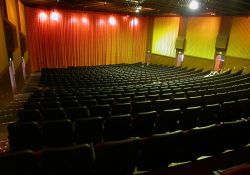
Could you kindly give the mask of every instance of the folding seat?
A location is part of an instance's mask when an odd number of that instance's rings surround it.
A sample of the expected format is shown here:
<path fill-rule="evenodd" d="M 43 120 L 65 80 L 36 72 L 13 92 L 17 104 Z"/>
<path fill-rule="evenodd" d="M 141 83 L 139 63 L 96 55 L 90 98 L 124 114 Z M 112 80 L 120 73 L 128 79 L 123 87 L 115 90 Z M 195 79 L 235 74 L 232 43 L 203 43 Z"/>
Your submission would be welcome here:
<path fill-rule="evenodd" d="M 142 96 L 134 96 L 132 101 L 137 102 L 141 101 L 145 101 L 146 100 L 146 96 L 144 95 L 140 95 Z"/>
<path fill-rule="evenodd" d="M 177 92 L 174 94 L 174 98 L 182 98 L 186 97 L 186 96 L 185 92 Z"/>
<path fill-rule="evenodd" d="M 131 97 L 121 97 L 116 99 L 116 103 L 131 103 L 132 101 Z"/>
<path fill-rule="evenodd" d="M 190 129 L 194 127 L 198 126 L 198 121 L 200 117 L 201 116 L 203 115 L 203 111 L 201 106 L 198 106 L 194 107 L 187 107 L 183 112 L 183 114 L 180 120 L 180 123 L 181 129 L 186 130 L 186 129 Z"/>
<path fill-rule="evenodd" d="M 64 109 L 66 109 L 72 107 L 77 107 L 81 106 L 79 102 L 77 101 L 79 100 L 64 100 L 66 101 L 61 101 L 61 104 Z"/>
<path fill-rule="evenodd" d="M 47 149 L 42 150 L 40 157 L 41 157 L 41 161 L 42 173 L 45 174 L 51 175 L 64 174 L 84 174 L 88 175 L 92 174 L 94 161 L 93 148 L 88 144 L 83 144 L 81 145 L 77 145 L 69 147 L 45 148 Z"/>
<path fill-rule="evenodd" d="M 211 156 L 221 154 L 219 153 L 223 152 L 223 148 L 218 146 L 221 141 L 221 137 L 219 135 L 219 126 L 215 124 L 214 124 L 203 127 L 196 127 L 191 129 L 189 133 L 190 137 L 190 143 L 192 146 L 191 150 L 197 157 L 204 156 Z"/>
<path fill-rule="evenodd" d="M 135 92 L 131 92 L 127 91 L 128 92 L 123 93 L 123 97 L 128 97 L 133 98 L 135 96 Z"/>
<path fill-rule="evenodd" d="M 96 175 L 101 175 L 105 174 L 114 175 L 133 175 L 139 153 L 140 147 L 140 140 L 137 138 L 133 138 L 129 139 L 120 141 L 113 141 L 101 143 L 96 145 L 95 148 L 95 156 L 96 154 L 95 165 Z"/>
<path fill-rule="evenodd" d="M 35 175 L 33 174 L 41 175 L 40 170 L 38 163 L 38 160 L 36 159 L 36 155 L 33 151 L 29 150 L 22 150 L 24 151 L 12 152 L 0 153 L 0 166 L 1 172 L 5 173 L 3 174 L 18 175 L 22 174 L 29 175 Z"/>
<path fill-rule="evenodd" d="M 160 114 L 156 121 L 155 126 L 155 132 L 158 133 L 163 133 L 169 131 L 175 131 L 180 129 L 180 127 L 179 122 L 182 116 L 182 112 L 181 109 L 170 109 L 166 110 L 163 110 Z"/>
<path fill-rule="evenodd" d="M 203 99 L 203 103 L 204 107 L 206 105 L 214 104 L 217 103 L 217 99 L 215 94 L 209 94 L 207 95 L 208 94 L 204 95 Z"/>
<path fill-rule="evenodd" d="M 238 149 L 243 147 L 249 143 L 249 128 L 248 123 L 244 120 L 237 120 L 235 121 L 223 122 L 220 127 L 220 130 L 218 134 L 220 135 L 221 141 L 219 146 L 221 146 L 224 150 L 231 149 Z"/>
<path fill-rule="evenodd" d="M 172 88 L 172 91 L 175 95 L 177 92 L 181 92 L 183 90 L 181 88 L 175 87 L 177 88 Z"/>
<path fill-rule="evenodd" d="M 171 103 L 171 107 L 174 108 L 179 108 L 183 109 L 187 107 L 185 106 L 189 105 L 187 104 L 188 100 L 187 98 L 174 98 Z"/>
<path fill-rule="evenodd" d="M 226 100 L 227 94 L 226 92 L 220 92 L 216 94 L 216 98 L 217 102 L 221 104 L 222 103 Z"/>
<path fill-rule="evenodd" d="M 62 107 L 60 102 L 58 101 L 44 101 L 42 104 L 43 109 L 55 108 L 59 108 Z"/>
<path fill-rule="evenodd" d="M 17 116 L 18 118 L 18 122 L 30 122 L 32 121 L 40 123 L 42 121 L 42 117 L 39 109 L 22 109 L 24 110 L 19 110 Z"/>
<path fill-rule="evenodd" d="M 117 103 L 112 107 L 111 114 L 113 115 L 128 114 L 132 113 L 131 112 L 131 103 Z"/>
<path fill-rule="evenodd" d="M 34 109 L 32 110 L 37 109 L 41 111 L 42 109 L 41 103 L 39 102 L 26 102 L 23 104 L 23 108 L 26 109 Z"/>
<path fill-rule="evenodd" d="M 138 137 L 145 137 L 150 135 L 153 134 L 154 130 L 155 120 L 156 122 L 157 112 L 155 111 L 151 111 L 149 112 L 142 112 L 137 114 L 133 117 L 132 124 L 132 135 Z"/>
<path fill-rule="evenodd" d="M 103 118 L 99 117 L 93 117 L 91 118 L 82 118 L 75 121 L 75 140 L 77 144 L 90 143 L 94 142 L 95 143 L 101 142 L 102 141 L 103 133 Z"/>
<path fill-rule="evenodd" d="M 235 106 L 237 113 L 238 118 L 248 118 L 250 115 L 250 110 L 249 105 L 250 107 L 250 102 L 248 98 L 244 99 L 239 99 L 235 102 Z"/>
<path fill-rule="evenodd" d="M 112 94 L 108 94 L 108 98 L 112 98 L 116 99 L 123 96 L 122 95 L 121 93 L 116 93 L 114 94 L 113 92 Z"/>
<path fill-rule="evenodd" d="M 42 102 L 43 100 L 43 98 L 30 98 L 29 97 L 28 102 Z"/>
<path fill-rule="evenodd" d="M 104 138 L 103 136 L 104 141 L 117 140 L 127 139 L 130 137 L 131 131 L 131 115 L 129 114 L 124 114 L 122 115 L 118 115 L 112 116 L 106 119 L 106 121 L 104 127 Z"/>
<path fill-rule="evenodd" d="M 78 99 L 79 101 L 90 100 L 94 99 L 93 95 L 89 95 L 85 94 L 86 95 L 78 96 Z"/>
<path fill-rule="evenodd" d="M 87 108 L 91 108 L 89 107 L 97 105 L 97 100 L 95 99 L 91 99 L 89 100 L 79 100 L 79 102 L 81 105 L 82 106 L 86 106 Z"/>
<path fill-rule="evenodd" d="M 160 94 L 160 90 L 158 90 L 158 88 L 154 90 L 150 90 L 148 94 L 150 95 L 159 94 Z"/>
<path fill-rule="evenodd" d="M 60 101 L 60 97 L 58 96 L 46 96 L 42 99 L 46 102 L 53 101 Z"/>
<path fill-rule="evenodd" d="M 160 99 L 160 95 L 158 94 L 152 94 L 154 95 L 149 95 L 147 96 L 147 100 L 150 100 L 152 102 Z"/>
<path fill-rule="evenodd" d="M 209 88 L 208 90 L 207 88 L 206 95 L 210 95 L 218 93 L 217 92 L 215 88 Z"/>
<path fill-rule="evenodd" d="M 114 98 L 104 98 L 99 100 L 98 101 L 99 106 L 100 105 L 105 104 L 109 104 L 110 106 L 114 106 L 113 105 L 115 102 Z"/>
<path fill-rule="evenodd" d="M 104 93 L 102 94 L 103 93 L 96 95 L 93 97 L 97 100 L 108 98 L 108 95 Z"/>
<path fill-rule="evenodd" d="M 205 106 L 203 111 L 205 111 L 202 113 L 204 114 L 199 117 L 199 126 L 206 126 L 212 124 L 221 122 L 221 108 L 219 104 L 217 102 L 216 104 L 212 104 L 208 105 Z"/>
<path fill-rule="evenodd" d="M 170 99 L 162 99 L 160 100 L 156 100 L 152 102 L 152 109 L 158 112 L 159 113 L 164 110 L 167 109 L 171 108 L 170 107 L 170 102 L 171 104 Z"/>
<path fill-rule="evenodd" d="M 247 96 L 247 89 L 240 89 L 237 91 L 237 95 L 239 99 L 249 98 Z"/>
<path fill-rule="evenodd" d="M 140 171 L 149 171 L 164 168 L 172 162 L 180 162 L 192 160 L 194 159 L 186 146 L 188 144 L 188 140 L 186 138 L 185 132 L 180 130 L 178 130 L 178 131 L 159 134 L 155 134 L 148 138 L 144 140 L 143 139 L 143 144 L 141 150 L 141 151 L 137 165 L 137 169 Z"/>
<path fill-rule="evenodd" d="M 18 122 L 16 123 L 10 123 L 8 126 L 8 133 L 9 143 L 11 151 L 23 150 L 27 149 L 36 150 L 42 149 L 43 145 L 41 134 L 38 123 L 36 122 L 24 122 L 20 123 Z"/>
<path fill-rule="evenodd" d="M 96 105 L 92 106 L 89 108 L 90 112 L 90 116 L 92 117 L 96 117 L 100 116 L 105 119 L 110 116 L 110 114 L 111 108 L 109 104 L 105 104 L 101 105 Z"/>
<path fill-rule="evenodd" d="M 136 114 L 137 113 L 150 111 L 152 110 L 151 101 L 139 101 L 132 103 L 132 113 Z"/>
<path fill-rule="evenodd" d="M 189 97 L 187 102 L 188 106 L 192 107 L 197 106 L 202 106 L 203 104 L 203 100 L 202 96 L 192 96 L 194 97 Z"/>
<path fill-rule="evenodd" d="M 45 109 L 43 112 L 43 120 L 61 120 L 66 118 L 67 117 L 65 112 L 63 108 L 48 108 L 50 109 Z"/>
<path fill-rule="evenodd" d="M 235 112 L 237 112 L 236 107 L 236 102 L 234 101 L 230 101 L 226 102 L 223 102 L 221 106 L 221 113 L 220 117 L 221 121 L 233 121 L 238 119 L 238 113 Z"/>
<path fill-rule="evenodd" d="M 172 93 L 172 89 L 168 88 L 161 88 L 161 94 L 166 94 L 164 93 L 168 94 L 166 93 Z"/>
<path fill-rule="evenodd" d="M 67 108 L 66 112 L 67 116 L 71 121 L 75 121 L 77 119 L 81 118 L 85 118 L 89 117 L 90 113 L 89 115 L 89 111 L 87 107 L 85 106 L 82 106 L 78 107 L 71 107 Z"/>
<path fill-rule="evenodd" d="M 67 119 L 63 120 L 57 120 L 45 121 L 42 125 L 42 134 L 44 142 L 44 144 L 48 147 L 55 147 L 66 146 L 70 146 L 72 145 L 74 140 L 73 135 L 72 123 L 71 121 Z"/>
<path fill-rule="evenodd" d="M 77 100 L 76 96 L 70 95 L 66 96 L 60 96 L 60 102 L 65 101 L 72 101 Z"/>
<path fill-rule="evenodd" d="M 233 101 L 238 99 L 237 91 L 231 91 L 227 92 L 227 94 L 225 98 L 225 101 Z"/>
<path fill-rule="evenodd" d="M 162 94 L 161 95 L 161 99 L 173 99 L 174 98 L 174 94 L 172 93 L 164 93 Z"/>

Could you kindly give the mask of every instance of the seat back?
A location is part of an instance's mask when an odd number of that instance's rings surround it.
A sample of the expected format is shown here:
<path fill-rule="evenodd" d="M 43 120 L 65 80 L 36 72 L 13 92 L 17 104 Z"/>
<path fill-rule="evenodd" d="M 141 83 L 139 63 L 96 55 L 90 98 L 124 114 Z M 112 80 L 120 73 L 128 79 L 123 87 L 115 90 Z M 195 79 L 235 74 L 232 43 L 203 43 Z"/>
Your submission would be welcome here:
<path fill-rule="evenodd" d="M 45 121 L 42 125 L 42 129 L 43 139 L 46 146 L 51 147 L 70 146 L 72 145 L 74 140 L 73 135 L 72 123 L 70 120 L 66 119 L 64 120 L 57 120 Z"/>
<path fill-rule="evenodd" d="M 86 144 L 81 144 L 83 145 L 78 145 L 70 147 L 65 147 L 49 148 L 42 150 L 41 154 L 41 158 L 42 172 L 44 174 L 54 175 L 55 174 L 83 174 L 90 175 L 93 168 L 94 157 L 93 153 L 93 149 L 90 145 Z"/>
<path fill-rule="evenodd" d="M 163 110 L 160 114 L 157 120 L 156 121 L 155 128 L 155 132 L 159 133 L 163 133 L 169 131 L 175 131 L 180 129 L 180 127 L 179 122 L 182 116 L 182 110 L 177 108 L 178 109 L 173 109 Z"/>
<path fill-rule="evenodd" d="M 12 151 L 21 150 L 31 149 L 32 150 L 38 150 L 42 148 L 43 146 L 43 144 L 41 134 L 38 123 L 34 122 L 23 122 L 21 123 L 18 122 L 14 123 L 10 123 L 8 126 L 8 135 L 10 148 Z"/>
<path fill-rule="evenodd" d="M 147 112 L 142 112 L 137 114 L 133 117 L 132 126 L 132 131 L 133 136 L 142 137 L 148 136 L 152 134 L 153 134 L 154 130 L 155 120 L 156 122 L 157 112 L 155 111 L 151 111 Z"/>
<path fill-rule="evenodd" d="M 131 115 L 129 114 L 123 114 L 125 115 L 120 115 L 112 116 L 106 119 L 106 121 L 104 127 L 104 139 L 105 141 L 114 140 L 120 140 L 129 138 L 131 133 Z"/>
<path fill-rule="evenodd" d="M 24 151 L 15 152 L 11 152 L 0 154 L 0 166 L 1 172 L 4 172 L 5 174 L 16 175 L 24 174 L 27 175 L 32 175 L 37 174 L 37 175 L 41 174 L 37 159 L 36 160 L 36 156 L 34 152 L 29 150 L 22 150 Z"/>
<path fill-rule="evenodd" d="M 103 133 L 103 118 L 99 117 L 93 117 L 89 118 L 85 118 L 79 119 L 75 121 L 75 140 L 77 144 L 88 143 L 93 143 L 91 142 L 97 143 L 102 141 Z"/>
<path fill-rule="evenodd" d="M 139 152 L 140 146 L 140 140 L 137 138 L 133 138 L 129 139 L 120 141 L 107 142 L 101 143 L 96 145 L 95 150 L 96 155 L 95 164 L 96 174 L 99 175 L 107 174 L 112 175 L 132 175 L 135 168 Z"/>

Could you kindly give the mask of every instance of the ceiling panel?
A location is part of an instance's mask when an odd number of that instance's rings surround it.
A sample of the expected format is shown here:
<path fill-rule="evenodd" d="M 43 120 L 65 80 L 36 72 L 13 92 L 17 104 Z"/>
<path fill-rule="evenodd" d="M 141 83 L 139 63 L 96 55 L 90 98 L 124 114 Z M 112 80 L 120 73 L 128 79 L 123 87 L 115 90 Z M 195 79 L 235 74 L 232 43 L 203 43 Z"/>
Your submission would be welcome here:
<path fill-rule="evenodd" d="M 94 11 L 107 12 L 127 14 L 151 16 L 173 16 L 177 15 L 198 16 L 216 15 L 223 16 L 248 16 L 250 13 L 250 0 L 197 0 L 200 4 L 200 9 L 195 11 L 191 11 L 188 7 L 191 0 L 105 0 L 44 0 L 21 0 L 27 6 L 47 8 L 58 8 L 78 10 L 89 11 Z M 141 8 L 137 14 L 136 9 L 141 7 Z"/>

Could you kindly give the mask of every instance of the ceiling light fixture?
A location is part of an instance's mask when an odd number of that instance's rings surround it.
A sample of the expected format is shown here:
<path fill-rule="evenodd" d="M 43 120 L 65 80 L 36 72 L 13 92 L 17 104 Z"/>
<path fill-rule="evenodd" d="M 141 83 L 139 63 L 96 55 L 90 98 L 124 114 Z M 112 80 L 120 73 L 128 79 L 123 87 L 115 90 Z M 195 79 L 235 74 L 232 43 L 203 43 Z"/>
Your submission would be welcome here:
<path fill-rule="evenodd" d="M 197 10 L 199 8 L 200 4 L 197 0 L 192 0 L 189 5 L 189 8 L 192 10 Z"/>

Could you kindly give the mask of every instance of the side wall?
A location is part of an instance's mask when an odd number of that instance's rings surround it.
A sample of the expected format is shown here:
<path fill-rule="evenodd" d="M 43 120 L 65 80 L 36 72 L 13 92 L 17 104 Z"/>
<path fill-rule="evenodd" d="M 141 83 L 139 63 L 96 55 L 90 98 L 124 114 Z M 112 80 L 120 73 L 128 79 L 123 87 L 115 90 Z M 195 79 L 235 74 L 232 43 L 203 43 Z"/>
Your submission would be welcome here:
<path fill-rule="evenodd" d="M 205 59 L 197 57 L 185 55 L 184 62 L 183 60 L 182 66 L 185 67 L 195 68 L 207 70 L 213 70 L 214 68 L 214 60 Z M 231 70 L 234 72 L 244 68 L 244 72 L 246 73 L 250 72 L 250 58 L 248 59 L 235 58 L 227 56 L 225 56 L 223 70 L 233 69 Z M 234 17 L 221 17 L 220 27 L 219 30 L 218 37 L 221 36 L 225 36 L 230 37 L 231 27 L 231 22 L 233 18 Z M 175 65 L 175 58 L 173 58 L 165 56 L 160 55 L 152 54 L 151 59 L 151 63 L 157 64 L 168 65 Z M 186 38 L 186 32 L 185 32 L 188 26 L 186 25 L 182 25 L 182 22 L 186 24 L 188 20 L 189 19 L 185 17 L 181 17 L 180 21 L 179 32 L 178 36 L 180 36 L 184 38 Z M 148 38 L 152 37 L 153 28 L 152 30 L 148 30 Z M 151 23 L 151 27 L 154 28 L 153 23 Z M 151 46 L 148 45 L 148 48 L 151 49 Z M 151 38 L 151 42 L 152 44 L 152 40 Z"/>
<path fill-rule="evenodd" d="M 18 48 L 13 52 L 13 58 L 15 69 L 15 78 L 17 86 L 17 91 L 21 90 L 24 83 L 24 81 L 22 69 L 22 59 L 20 41 L 19 34 L 22 32 L 25 36 L 26 34 L 26 25 L 25 18 L 24 7 L 20 0 L 5 0 L 7 16 L 7 19 L 16 27 Z M 8 59 L 7 48 L 5 40 L 5 36 L 3 22 L 3 18 L 1 8 L 0 11 L 0 108 L 1 108 L 7 105 L 9 101 L 13 99 L 13 96 L 10 82 L 9 71 L 9 66 Z M 28 52 L 24 52 L 24 58 L 26 65 L 29 60 L 28 56 Z M 26 66 L 28 68 L 27 64 Z"/>

